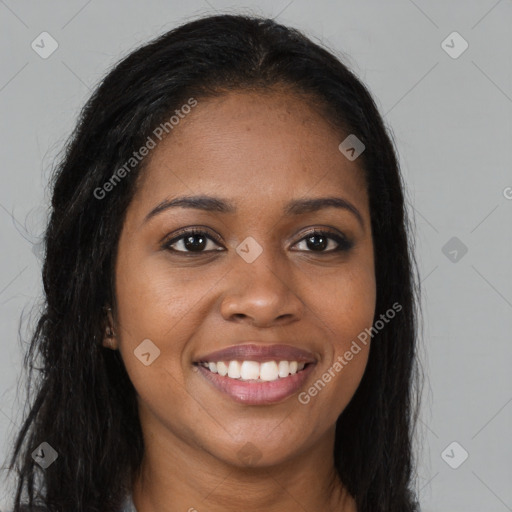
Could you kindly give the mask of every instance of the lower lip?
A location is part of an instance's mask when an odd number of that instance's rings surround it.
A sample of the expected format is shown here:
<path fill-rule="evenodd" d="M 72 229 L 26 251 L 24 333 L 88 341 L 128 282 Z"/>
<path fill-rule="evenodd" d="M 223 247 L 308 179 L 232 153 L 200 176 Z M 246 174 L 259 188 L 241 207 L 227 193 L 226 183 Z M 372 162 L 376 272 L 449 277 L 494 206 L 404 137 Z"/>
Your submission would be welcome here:
<path fill-rule="evenodd" d="M 236 401 L 242 403 L 249 405 L 256 405 L 271 404 L 285 400 L 297 392 L 311 373 L 315 365 L 315 363 L 306 365 L 304 369 L 297 373 L 284 378 L 279 378 L 274 381 L 261 382 L 236 380 L 211 372 L 202 365 L 198 365 L 199 372 L 216 388 Z"/>

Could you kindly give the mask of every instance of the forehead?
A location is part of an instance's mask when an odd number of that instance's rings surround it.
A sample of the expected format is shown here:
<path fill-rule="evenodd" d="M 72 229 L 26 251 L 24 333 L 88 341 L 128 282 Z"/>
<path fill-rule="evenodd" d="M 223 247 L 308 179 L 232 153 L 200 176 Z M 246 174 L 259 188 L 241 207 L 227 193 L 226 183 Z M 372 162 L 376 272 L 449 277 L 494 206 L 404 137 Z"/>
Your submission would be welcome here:
<path fill-rule="evenodd" d="M 325 118 L 323 111 L 305 97 L 284 91 L 248 92 L 236 91 L 214 98 L 200 99 L 190 113 L 183 115 L 170 134 L 149 154 L 136 197 L 139 204 L 153 203 L 180 194 L 213 194 L 231 198 L 241 206 L 255 204 L 282 205 L 293 197 L 323 195 L 337 193 L 351 199 L 364 209 L 366 201 L 366 187 L 362 168 L 355 161 L 351 162 L 339 151 L 338 146 L 345 136 Z"/>

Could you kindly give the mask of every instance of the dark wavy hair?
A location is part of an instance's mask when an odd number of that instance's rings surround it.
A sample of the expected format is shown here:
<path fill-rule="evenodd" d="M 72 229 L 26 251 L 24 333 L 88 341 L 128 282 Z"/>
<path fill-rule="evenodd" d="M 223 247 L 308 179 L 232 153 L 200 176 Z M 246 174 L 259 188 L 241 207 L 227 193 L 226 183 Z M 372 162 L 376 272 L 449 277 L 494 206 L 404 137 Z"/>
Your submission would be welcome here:
<path fill-rule="evenodd" d="M 42 273 L 45 300 L 23 361 L 27 377 L 27 411 L 16 437 L 8 469 L 16 474 L 15 512 L 43 507 L 53 512 L 117 512 L 141 464 L 144 448 L 135 392 L 119 353 L 102 346 L 106 324 L 105 307 L 110 306 L 115 317 L 116 305 L 114 271 L 118 242 L 127 208 L 137 187 L 145 159 L 121 180 L 106 200 L 99 200 L 94 193 L 144 144 L 153 129 L 190 98 L 215 97 L 235 89 L 268 90 L 283 86 L 318 105 L 326 119 L 340 129 L 340 135 L 355 134 L 367 147 L 358 160 L 367 182 L 374 245 L 377 294 L 375 319 L 397 301 L 403 308 L 386 327 L 374 335 L 365 374 L 353 398 L 337 420 L 334 456 L 340 479 L 355 498 L 359 512 L 410 512 L 419 508 L 413 486 L 416 474 L 413 440 L 418 413 L 421 381 L 417 353 L 420 284 L 415 263 L 411 226 L 404 200 L 404 187 L 392 139 L 369 91 L 334 53 L 319 46 L 298 31 L 265 18 L 241 15 L 217 15 L 198 18 L 167 32 L 129 54 L 106 75 L 83 108 L 76 127 L 53 174 L 51 209 L 44 237 L 45 252 Z M 43 471 L 31 454 L 44 441 L 58 452 L 58 460 Z"/>

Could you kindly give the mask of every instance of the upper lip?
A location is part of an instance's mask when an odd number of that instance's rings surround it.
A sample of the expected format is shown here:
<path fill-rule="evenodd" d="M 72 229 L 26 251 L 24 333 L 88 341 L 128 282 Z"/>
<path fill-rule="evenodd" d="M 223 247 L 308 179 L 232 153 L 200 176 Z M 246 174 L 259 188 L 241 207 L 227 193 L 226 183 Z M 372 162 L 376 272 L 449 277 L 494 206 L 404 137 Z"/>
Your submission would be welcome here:
<path fill-rule="evenodd" d="M 217 351 L 206 354 L 196 359 L 195 363 L 204 362 L 231 361 L 232 360 L 247 360 L 259 362 L 263 362 L 271 360 L 282 361 L 282 360 L 309 363 L 316 363 L 316 358 L 311 352 L 290 345 L 280 344 L 264 345 L 252 343 L 246 343 L 231 346 Z"/>

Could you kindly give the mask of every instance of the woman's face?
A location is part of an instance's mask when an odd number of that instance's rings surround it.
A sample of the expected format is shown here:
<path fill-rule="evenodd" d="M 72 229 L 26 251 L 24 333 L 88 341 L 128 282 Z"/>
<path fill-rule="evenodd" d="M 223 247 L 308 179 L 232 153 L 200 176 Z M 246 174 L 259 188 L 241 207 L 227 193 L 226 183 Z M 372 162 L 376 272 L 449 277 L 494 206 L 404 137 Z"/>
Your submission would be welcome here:
<path fill-rule="evenodd" d="M 117 325 L 115 342 L 138 395 L 141 424 L 146 437 L 158 439 L 163 451 L 181 450 L 190 454 L 200 451 L 232 465 L 265 465 L 281 463 L 333 436 L 336 420 L 356 391 L 366 366 L 369 346 L 360 344 L 360 351 L 348 360 L 345 355 L 360 333 L 373 324 L 376 290 L 369 204 L 362 170 L 337 149 L 344 136 L 332 128 L 312 106 L 294 94 L 276 91 L 263 93 L 237 92 L 199 102 L 151 153 L 140 186 L 127 212 L 120 239 L 116 269 Z M 149 215 L 159 204 L 187 196 L 216 198 L 161 208 Z M 338 197 L 340 206 L 309 207 L 303 201 Z M 198 235 L 182 233 L 185 228 L 203 232 Z M 225 349 L 233 349 L 232 353 L 212 354 Z M 328 232 L 315 235 L 312 230 Z"/>

